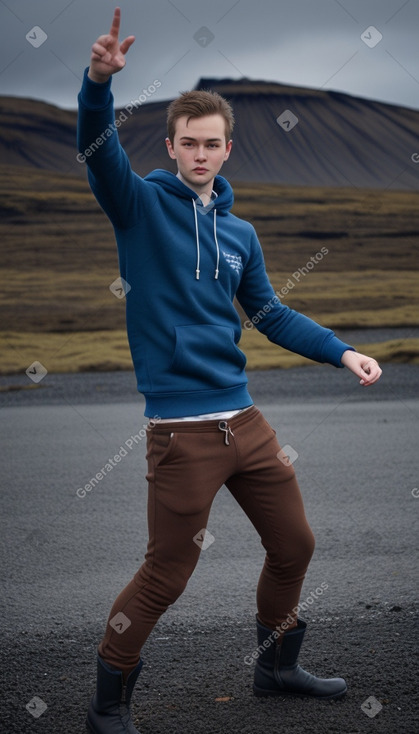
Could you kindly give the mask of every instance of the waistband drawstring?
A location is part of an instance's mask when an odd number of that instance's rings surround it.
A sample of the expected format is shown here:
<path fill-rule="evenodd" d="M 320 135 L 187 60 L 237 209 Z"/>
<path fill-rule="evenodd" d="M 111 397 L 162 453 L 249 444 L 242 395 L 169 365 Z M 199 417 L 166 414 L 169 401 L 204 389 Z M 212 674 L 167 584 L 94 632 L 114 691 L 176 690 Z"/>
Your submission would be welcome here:
<path fill-rule="evenodd" d="M 229 442 L 229 434 L 234 437 L 234 434 L 230 427 L 226 421 L 219 421 L 218 426 L 219 430 L 225 432 L 225 436 L 224 440 L 226 446 L 230 445 Z"/>

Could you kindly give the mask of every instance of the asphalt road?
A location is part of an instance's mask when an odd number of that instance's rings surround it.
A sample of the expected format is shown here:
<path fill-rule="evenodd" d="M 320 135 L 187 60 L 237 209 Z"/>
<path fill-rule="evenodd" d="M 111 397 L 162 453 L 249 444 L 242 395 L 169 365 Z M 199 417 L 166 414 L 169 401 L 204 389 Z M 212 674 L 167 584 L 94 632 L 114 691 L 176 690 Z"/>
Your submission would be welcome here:
<path fill-rule="evenodd" d="M 252 668 L 244 660 L 256 647 L 254 623 L 256 585 L 264 555 L 257 536 L 224 487 L 213 504 L 208 529 L 216 539 L 201 555 L 198 567 L 181 599 L 161 618 L 143 650 L 145 665 L 134 693 L 133 712 L 142 734 L 265 734 L 273 732 L 353 734 L 363 732 L 417 734 L 419 727 L 417 645 L 419 383 L 419 366 L 386 365 L 381 383 L 365 390 L 346 371 L 323 367 L 249 374 L 251 391 L 256 403 L 277 431 L 280 442 L 298 452 L 295 467 L 317 544 L 300 600 L 316 597 L 303 615 L 309 626 L 299 662 L 318 675 L 343 675 L 350 689 L 344 700 L 332 703 L 297 699 L 258 700 L 251 694 Z M 101 636 L 112 600 L 141 564 L 146 543 L 144 439 L 134 442 L 121 461 L 84 497 L 76 494 L 144 425 L 142 400 L 136 396 L 132 373 L 47 376 L 39 389 L 23 390 L 27 377 L 2 378 L 1 408 L 2 454 L 2 640 L 3 696 L 0 720 L 6 734 L 32 732 L 75 734 L 84 731 L 85 712 L 95 682 L 95 648 Z M 323 584 L 328 586 L 321 595 L 311 593 Z"/>

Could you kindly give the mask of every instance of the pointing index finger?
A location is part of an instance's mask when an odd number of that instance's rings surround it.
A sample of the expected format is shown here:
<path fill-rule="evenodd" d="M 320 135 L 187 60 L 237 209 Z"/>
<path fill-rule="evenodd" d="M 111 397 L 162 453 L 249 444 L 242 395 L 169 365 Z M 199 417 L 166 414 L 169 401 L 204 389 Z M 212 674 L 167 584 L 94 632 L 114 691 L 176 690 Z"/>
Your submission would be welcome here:
<path fill-rule="evenodd" d="M 119 7 L 115 8 L 112 24 L 110 30 L 110 35 L 114 37 L 114 38 L 118 38 L 119 34 L 120 27 L 121 11 Z"/>

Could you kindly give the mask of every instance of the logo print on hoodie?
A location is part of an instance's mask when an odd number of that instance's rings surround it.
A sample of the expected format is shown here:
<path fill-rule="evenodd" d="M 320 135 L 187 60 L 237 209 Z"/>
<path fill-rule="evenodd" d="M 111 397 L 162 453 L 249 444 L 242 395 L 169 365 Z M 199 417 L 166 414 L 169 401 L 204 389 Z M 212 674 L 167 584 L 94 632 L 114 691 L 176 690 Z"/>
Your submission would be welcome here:
<path fill-rule="evenodd" d="M 243 268 L 242 260 L 241 256 L 232 254 L 224 251 L 222 251 L 223 256 L 232 269 L 239 273 Z"/>

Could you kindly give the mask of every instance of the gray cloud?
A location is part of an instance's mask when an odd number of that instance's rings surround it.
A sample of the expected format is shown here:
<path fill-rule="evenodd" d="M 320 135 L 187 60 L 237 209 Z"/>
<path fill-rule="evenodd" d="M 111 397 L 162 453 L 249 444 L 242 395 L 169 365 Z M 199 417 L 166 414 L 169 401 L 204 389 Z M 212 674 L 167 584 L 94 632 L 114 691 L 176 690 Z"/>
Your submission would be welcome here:
<path fill-rule="evenodd" d="M 419 3 L 415 0 L 296 0 L 288 1 L 254 0 L 152 0 L 144 3 L 122 0 L 122 35 L 135 34 L 136 42 L 129 53 L 127 67 L 113 84 L 117 106 L 121 106 L 136 96 L 156 78 L 162 83 L 152 100 L 173 98 L 181 90 L 192 88 L 201 76 L 263 79 L 301 86 L 336 90 L 396 104 L 419 108 L 419 60 L 417 37 L 419 22 Z M 74 108 L 84 67 L 88 65 L 91 45 L 97 36 L 108 31 L 116 0 L 0 0 L 0 26 L 2 30 L 0 61 L 0 94 L 38 98 L 63 107 Z M 373 29 L 367 36 L 368 46 L 360 36 L 371 25 Z M 37 25 L 42 31 L 31 31 Z"/>

